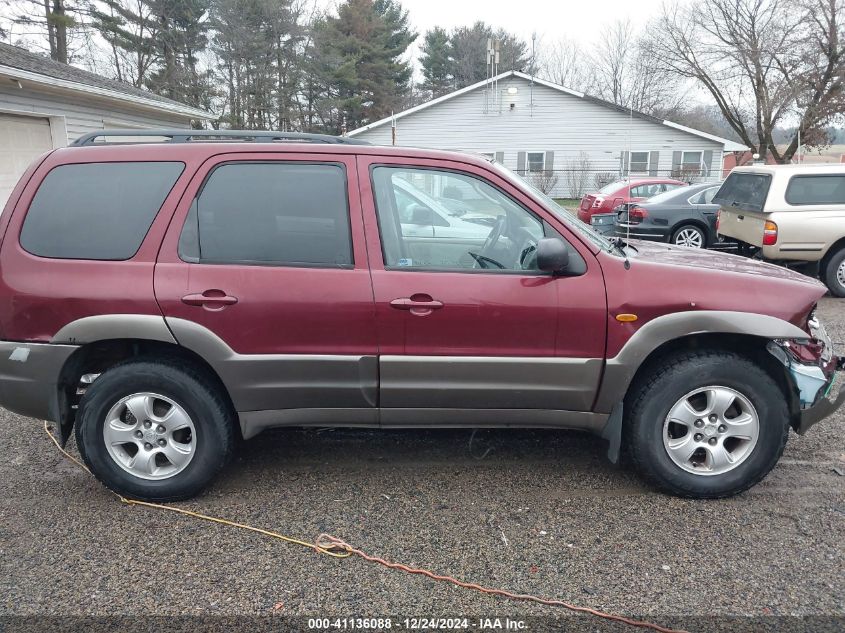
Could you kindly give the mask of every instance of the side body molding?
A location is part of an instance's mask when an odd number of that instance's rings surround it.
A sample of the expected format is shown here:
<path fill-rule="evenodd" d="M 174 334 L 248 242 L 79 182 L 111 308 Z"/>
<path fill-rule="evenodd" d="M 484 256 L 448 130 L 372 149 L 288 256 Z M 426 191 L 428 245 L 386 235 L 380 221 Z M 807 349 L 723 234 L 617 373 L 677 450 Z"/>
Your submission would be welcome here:
<path fill-rule="evenodd" d="M 378 382 L 378 364 L 376 355 L 261 354 L 238 354 L 212 331 L 192 321 L 168 317 L 166 321 L 178 343 L 196 353 L 212 366 L 228 390 L 236 411 L 240 413 L 260 411 L 291 409 L 361 409 L 374 408 L 377 404 Z M 260 425 L 268 426 L 263 419 Z"/>
<path fill-rule="evenodd" d="M 111 314 L 86 317 L 72 321 L 61 328 L 51 339 L 51 343 L 78 345 L 108 339 L 142 339 L 155 340 L 175 344 L 176 341 L 167 325 L 163 316 L 134 314 Z"/>
<path fill-rule="evenodd" d="M 607 360 L 604 375 L 594 409 L 598 413 L 610 413 L 614 406 L 622 401 L 637 370 L 652 352 L 665 343 L 686 336 L 698 334 L 742 334 L 768 339 L 792 339 L 809 338 L 808 334 L 793 324 L 772 316 L 732 311 L 686 311 L 669 314 L 653 319 L 640 328 L 627 342 L 616 356 Z"/>

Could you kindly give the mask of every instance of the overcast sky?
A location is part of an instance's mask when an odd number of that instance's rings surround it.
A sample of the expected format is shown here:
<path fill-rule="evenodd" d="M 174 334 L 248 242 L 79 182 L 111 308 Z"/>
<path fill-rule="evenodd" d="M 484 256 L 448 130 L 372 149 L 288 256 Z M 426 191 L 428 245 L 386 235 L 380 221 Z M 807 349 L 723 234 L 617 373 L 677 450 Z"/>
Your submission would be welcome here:
<path fill-rule="evenodd" d="M 536 32 L 539 40 L 554 41 L 564 36 L 587 46 L 596 39 L 604 26 L 620 18 L 629 18 L 635 28 L 640 27 L 659 12 L 663 0 L 421 0 L 401 0 L 401 4 L 409 11 L 411 22 L 421 36 L 418 45 L 426 31 L 434 26 L 441 26 L 448 29 L 457 26 L 468 25 L 478 20 L 484 21 L 496 28 L 502 27 L 530 42 L 532 32 Z M 337 0 L 321 0 L 324 6 L 333 7 L 337 5 Z"/>

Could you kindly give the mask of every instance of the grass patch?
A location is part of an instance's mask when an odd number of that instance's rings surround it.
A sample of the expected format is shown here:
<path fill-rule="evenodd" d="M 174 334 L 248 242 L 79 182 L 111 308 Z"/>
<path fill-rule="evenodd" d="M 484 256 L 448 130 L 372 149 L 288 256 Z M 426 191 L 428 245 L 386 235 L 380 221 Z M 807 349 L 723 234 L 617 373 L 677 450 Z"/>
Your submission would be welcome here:
<path fill-rule="evenodd" d="M 555 202 L 567 211 L 571 213 L 576 213 L 580 204 L 580 199 L 564 198 L 554 198 Z"/>

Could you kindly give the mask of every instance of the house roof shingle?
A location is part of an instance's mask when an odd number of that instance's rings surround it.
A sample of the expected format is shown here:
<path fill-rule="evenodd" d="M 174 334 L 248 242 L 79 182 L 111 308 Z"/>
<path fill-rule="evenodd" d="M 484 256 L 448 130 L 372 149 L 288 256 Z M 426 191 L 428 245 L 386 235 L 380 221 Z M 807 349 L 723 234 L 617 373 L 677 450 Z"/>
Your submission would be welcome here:
<path fill-rule="evenodd" d="M 162 109 L 201 112 L 203 111 L 188 105 L 133 86 L 121 81 L 107 78 L 69 65 L 60 63 L 51 59 L 25 50 L 19 47 L 0 42 L 0 67 L 4 66 L 40 75 L 62 81 L 71 82 L 98 89 L 110 91 L 126 97 L 127 100 L 140 99 L 161 104 Z M 210 114 L 206 113 L 206 118 L 211 118 Z"/>

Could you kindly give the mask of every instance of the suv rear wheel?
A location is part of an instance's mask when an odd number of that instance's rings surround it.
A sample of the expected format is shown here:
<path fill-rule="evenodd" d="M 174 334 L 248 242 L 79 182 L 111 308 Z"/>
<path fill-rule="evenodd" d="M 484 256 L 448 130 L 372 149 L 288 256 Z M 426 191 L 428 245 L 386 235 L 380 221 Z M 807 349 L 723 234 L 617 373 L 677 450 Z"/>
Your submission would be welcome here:
<path fill-rule="evenodd" d="M 172 361 L 134 360 L 116 366 L 102 374 L 87 390 L 80 403 L 76 431 L 80 452 L 93 474 L 108 487 L 124 496 L 151 501 L 175 501 L 193 496 L 208 484 L 230 457 L 234 446 L 233 414 L 205 374 L 181 363 L 178 367 Z"/>
<path fill-rule="evenodd" d="M 824 276 L 824 280 L 830 291 L 833 295 L 840 298 L 845 297 L 845 247 L 832 256 L 828 262 L 823 272 Z"/>
<path fill-rule="evenodd" d="M 785 447 L 789 430 L 789 415 L 787 402 L 779 386 L 762 368 L 743 356 L 729 352 L 701 351 L 669 357 L 637 386 L 629 401 L 630 409 L 626 424 L 626 444 L 635 467 L 648 480 L 664 491 L 684 497 L 705 498 L 727 497 L 742 492 L 762 480 L 776 464 Z"/>

